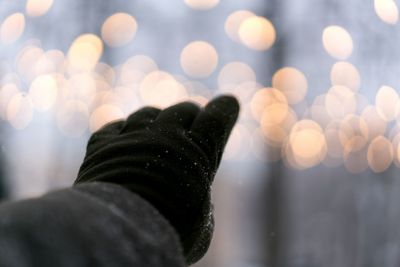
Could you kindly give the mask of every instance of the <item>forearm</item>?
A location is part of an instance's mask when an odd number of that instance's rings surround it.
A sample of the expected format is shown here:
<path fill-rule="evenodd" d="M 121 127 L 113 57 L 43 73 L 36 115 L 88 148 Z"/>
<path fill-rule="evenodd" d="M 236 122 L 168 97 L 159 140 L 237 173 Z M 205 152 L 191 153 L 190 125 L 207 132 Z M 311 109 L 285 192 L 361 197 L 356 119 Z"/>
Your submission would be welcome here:
<path fill-rule="evenodd" d="M 51 266 L 69 267 L 92 266 L 147 266 L 151 267 L 166 266 L 177 267 L 185 266 L 181 246 L 174 229 L 156 209 L 140 197 L 117 185 L 105 183 L 90 183 L 54 192 L 39 198 L 4 204 L 0 206 L 0 265 L 5 267 L 24 266 L 38 266 L 42 267 Z"/>

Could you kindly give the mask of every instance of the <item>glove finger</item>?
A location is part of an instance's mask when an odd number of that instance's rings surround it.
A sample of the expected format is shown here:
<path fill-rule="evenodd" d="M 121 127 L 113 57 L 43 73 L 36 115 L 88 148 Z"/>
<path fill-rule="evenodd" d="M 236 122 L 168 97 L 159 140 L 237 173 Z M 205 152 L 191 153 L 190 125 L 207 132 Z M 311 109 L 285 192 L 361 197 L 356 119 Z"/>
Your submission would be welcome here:
<path fill-rule="evenodd" d="M 181 126 L 185 129 L 189 129 L 193 122 L 196 117 L 200 111 L 200 107 L 193 103 L 189 102 L 183 102 L 169 107 L 160 112 L 156 120 L 157 123 Z"/>
<path fill-rule="evenodd" d="M 144 107 L 131 114 L 126 120 L 125 125 L 121 132 L 124 133 L 134 130 L 140 129 L 144 128 L 155 120 L 161 110 L 157 108 L 151 107 Z"/>
<path fill-rule="evenodd" d="M 208 103 L 202 112 L 201 111 L 192 124 L 191 131 L 192 135 L 198 139 L 197 142 L 202 143 L 202 147 L 207 147 L 209 155 L 214 155 L 214 158 L 217 168 L 220 161 L 223 151 L 232 129 L 238 117 L 239 109 L 240 109 L 238 101 L 233 96 L 220 96 Z"/>

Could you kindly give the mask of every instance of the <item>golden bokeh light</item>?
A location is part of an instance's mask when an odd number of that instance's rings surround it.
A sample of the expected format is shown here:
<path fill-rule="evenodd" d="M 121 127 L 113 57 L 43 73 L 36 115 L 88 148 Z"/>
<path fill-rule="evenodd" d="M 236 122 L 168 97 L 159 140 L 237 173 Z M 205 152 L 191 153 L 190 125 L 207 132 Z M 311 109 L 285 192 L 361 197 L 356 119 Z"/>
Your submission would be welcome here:
<path fill-rule="evenodd" d="M 359 116 L 354 114 L 350 114 L 345 117 L 340 123 L 339 134 L 340 140 L 345 152 L 347 153 L 357 151 L 363 148 L 367 143 L 369 135 L 369 132 L 367 124 L 363 118 Z"/>
<path fill-rule="evenodd" d="M 252 12 L 247 10 L 240 10 L 230 14 L 226 20 L 224 25 L 225 31 L 229 38 L 236 42 L 241 43 L 241 40 L 239 34 L 239 30 L 242 23 L 247 19 L 256 15 Z"/>
<path fill-rule="evenodd" d="M 386 137 L 382 136 L 377 136 L 370 144 L 368 148 L 368 152 L 367 157 L 369 166 L 374 172 L 379 173 L 385 171 L 391 164 L 393 160 L 394 153 L 393 149 L 392 144 Z"/>
<path fill-rule="evenodd" d="M 273 87 L 281 91 L 285 95 L 287 99 L 290 104 L 296 104 L 302 101 L 306 95 L 308 87 L 308 83 L 306 78 L 304 74 L 296 68 L 290 67 L 285 67 L 280 69 L 273 75 L 272 80 L 272 87 Z"/>
<path fill-rule="evenodd" d="M 33 17 L 37 17 L 42 16 L 48 12 L 52 6 L 54 1 L 52 0 L 28 0 L 26 4 L 26 12 L 28 16 Z"/>
<path fill-rule="evenodd" d="M 331 118 L 328 112 L 326 107 L 325 102 L 326 95 L 324 94 L 316 97 L 311 105 L 306 112 L 310 116 L 307 116 L 316 122 L 323 127 L 325 127 L 331 122 Z"/>
<path fill-rule="evenodd" d="M 235 61 L 227 64 L 221 69 L 218 76 L 218 80 L 219 90 L 225 92 L 229 92 L 239 85 L 246 82 L 256 82 L 256 75 L 253 69 L 248 65 L 242 62 Z"/>
<path fill-rule="evenodd" d="M 281 145 L 288 137 L 293 126 L 297 121 L 297 117 L 295 112 L 288 106 L 284 103 L 273 103 L 267 106 L 264 110 L 260 121 L 261 129 L 268 143 L 274 145 Z"/>
<path fill-rule="evenodd" d="M 15 95 L 19 93 L 19 89 L 17 85 L 13 83 L 5 83 L 0 89 L 0 114 L 2 119 L 7 119 L 7 108 L 10 101 L 13 97 Z"/>
<path fill-rule="evenodd" d="M 45 111 L 50 109 L 54 104 L 56 100 L 58 92 L 58 88 L 56 79 L 51 75 L 41 75 L 36 78 L 31 84 L 29 90 L 29 94 L 32 100 L 32 102 L 35 108 L 40 111 Z"/>
<path fill-rule="evenodd" d="M 336 25 L 332 25 L 325 28 L 323 32 L 322 37 L 323 45 L 328 54 L 334 58 L 341 60 L 345 60 L 352 54 L 353 48 L 353 41 L 351 36 L 346 29 Z"/>
<path fill-rule="evenodd" d="M 33 105 L 31 100 L 29 96 L 24 93 L 16 93 L 11 99 L 7 107 L 7 119 L 10 123 L 15 129 L 23 129 L 27 127 L 32 120 L 33 116 Z"/>
<path fill-rule="evenodd" d="M 387 86 L 384 86 L 380 87 L 376 95 L 375 100 L 376 110 L 377 108 L 378 113 L 383 119 L 387 121 L 391 121 L 393 120 L 398 116 L 400 107 L 400 101 L 399 96 L 395 89 L 391 87 Z"/>
<path fill-rule="evenodd" d="M 141 98 L 145 104 L 151 105 L 163 108 L 181 101 L 185 101 L 188 97 L 187 92 L 184 86 L 176 80 L 173 76 L 166 72 L 162 71 L 155 71 L 148 74 L 143 80 L 140 85 L 140 89 L 139 89 Z"/>
<path fill-rule="evenodd" d="M 86 73 L 82 73 L 73 76 L 68 80 L 67 80 L 65 85 L 62 89 L 62 95 L 64 99 L 71 100 L 81 100 L 89 106 L 95 98 L 96 90 L 96 82 L 92 76 Z"/>
<path fill-rule="evenodd" d="M 185 4 L 191 8 L 198 10 L 207 10 L 215 7 L 219 4 L 220 0 L 184 0 Z"/>
<path fill-rule="evenodd" d="M 95 72 L 101 76 L 108 84 L 114 84 L 116 80 L 116 73 L 113 67 L 103 62 L 99 62 L 96 66 L 95 68 Z"/>
<path fill-rule="evenodd" d="M 369 136 L 369 140 L 371 140 L 375 138 L 380 135 L 384 135 L 385 132 L 387 128 L 387 122 L 379 115 L 377 110 L 375 106 L 368 105 L 363 111 L 361 115 L 361 116 L 366 123 L 368 127 Z"/>
<path fill-rule="evenodd" d="M 60 131 L 65 135 L 69 137 L 74 137 L 76 138 L 82 136 L 88 128 L 89 117 L 89 113 L 87 105 L 83 102 L 79 100 L 69 100 L 61 104 L 57 113 L 57 125 Z"/>
<path fill-rule="evenodd" d="M 293 127 L 290 134 L 287 145 L 286 149 L 289 149 L 289 156 L 292 156 L 292 158 L 297 167 L 304 168 L 309 168 L 314 166 L 318 164 L 325 158 L 327 151 L 327 147 L 325 137 L 323 133 L 322 129 L 318 124 L 313 121 L 309 120 L 301 120 L 296 123 Z"/>
<path fill-rule="evenodd" d="M 254 118 L 259 122 L 261 118 L 265 109 L 269 106 L 275 103 L 281 103 L 287 105 L 287 101 L 286 98 L 282 92 L 274 88 L 262 88 L 255 93 L 252 98 L 250 104 L 251 111 Z"/>
<path fill-rule="evenodd" d="M 23 80 L 25 80 L 25 82 L 29 84 L 36 76 L 36 72 L 35 68 L 36 64 L 42 56 L 44 53 L 43 49 L 39 47 L 35 46 L 27 46 L 22 49 L 18 55 L 16 61 L 16 65 L 18 73 Z"/>
<path fill-rule="evenodd" d="M 119 85 L 129 86 L 136 85 L 140 84 L 144 77 L 151 72 L 157 71 L 158 67 L 156 63 L 153 59 L 148 56 L 144 55 L 137 55 L 130 58 L 124 63 L 120 69 L 119 74 Z"/>
<path fill-rule="evenodd" d="M 330 77 L 332 85 L 339 85 L 344 86 L 354 91 L 360 90 L 359 89 L 361 85 L 361 78 L 359 73 L 356 67 L 350 63 L 345 61 L 339 61 L 333 65 L 330 73 Z"/>
<path fill-rule="evenodd" d="M 89 127 L 91 132 L 95 132 L 96 131 L 106 124 L 110 122 L 118 120 L 123 119 L 125 115 L 122 110 L 118 107 L 114 105 L 106 104 L 104 104 L 95 109 L 92 113 L 90 117 Z"/>
<path fill-rule="evenodd" d="M 9 45 L 13 43 L 19 39 L 23 33 L 25 29 L 25 16 L 21 13 L 14 13 L 6 18 L 3 22 L 0 27 L 0 38 L 2 43 L 6 45 Z"/>
<path fill-rule="evenodd" d="M 129 14 L 125 13 L 115 13 L 106 19 L 102 26 L 101 31 L 101 35 L 105 43 L 111 47 L 120 47 L 126 45 L 132 41 L 136 34 L 138 26 L 135 18 Z"/>
<path fill-rule="evenodd" d="M 329 115 L 334 119 L 341 119 L 350 114 L 355 113 L 357 107 L 356 96 L 353 91 L 346 87 L 337 85 L 331 87 L 326 95 L 325 100 L 325 105 Z"/>
<path fill-rule="evenodd" d="M 95 67 L 102 55 L 103 51 L 103 44 L 100 38 L 93 34 L 83 34 L 76 38 L 73 42 L 69 49 L 68 54 L 68 59 L 70 66 L 72 72 L 89 71 L 95 68 Z"/>
<path fill-rule="evenodd" d="M 399 17 L 399 12 L 398 7 L 395 1 L 393 0 L 374 0 L 374 5 L 375 11 L 379 18 L 384 22 L 388 24 L 393 24 L 391 25 L 397 24 Z"/>
<path fill-rule="evenodd" d="M 248 47 L 252 49 L 262 51 L 271 48 L 275 41 L 276 37 L 276 32 L 274 27 L 272 23 L 267 19 L 263 17 L 255 16 L 251 16 L 244 20 L 241 24 L 239 28 L 239 36 L 242 43 Z"/>
<path fill-rule="evenodd" d="M 204 78 L 212 74 L 216 68 L 218 64 L 218 54 L 216 50 L 210 43 L 202 41 L 194 41 L 185 46 L 181 53 L 180 58 L 180 63 L 182 68 L 186 74 L 192 77 L 197 78 Z"/>

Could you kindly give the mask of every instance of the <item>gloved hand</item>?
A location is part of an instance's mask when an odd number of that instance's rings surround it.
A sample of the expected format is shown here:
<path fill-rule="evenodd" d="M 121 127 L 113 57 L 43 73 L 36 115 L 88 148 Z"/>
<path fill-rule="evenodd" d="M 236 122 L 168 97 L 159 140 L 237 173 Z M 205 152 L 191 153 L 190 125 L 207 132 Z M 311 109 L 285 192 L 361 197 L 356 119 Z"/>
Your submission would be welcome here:
<path fill-rule="evenodd" d="M 148 201 L 166 217 L 177 231 L 182 243 L 186 260 L 190 264 L 200 259 L 208 249 L 213 230 L 213 223 L 212 206 L 210 200 L 210 190 L 213 179 L 219 165 L 226 142 L 238 116 L 239 104 L 235 98 L 228 96 L 222 96 L 213 100 L 203 109 L 192 103 L 184 102 L 162 110 L 151 107 L 145 107 L 130 115 L 126 121 L 118 121 L 107 125 L 92 135 L 88 143 L 86 156 L 80 170 L 75 184 L 96 181 L 108 182 L 118 184 L 141 196 Z"/>

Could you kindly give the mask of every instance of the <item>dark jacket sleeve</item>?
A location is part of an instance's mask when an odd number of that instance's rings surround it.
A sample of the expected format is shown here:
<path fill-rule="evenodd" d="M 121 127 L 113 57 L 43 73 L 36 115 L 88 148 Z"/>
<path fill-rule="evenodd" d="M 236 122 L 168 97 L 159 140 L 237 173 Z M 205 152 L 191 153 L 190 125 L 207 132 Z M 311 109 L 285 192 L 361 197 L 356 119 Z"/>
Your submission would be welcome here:
<path fill-rule="evenodd" d="M 120 186 L 108 183 L 93 182 L 50 193 L 39 198 L 7 203 L 0 205 L 0 267 L 89 267 L 123 267 L 132 266 L 155 267 L 185 267 L 182 249 L 176 232 L 165 218 L 152 206 L 142 198 Z"/>

